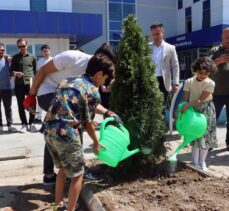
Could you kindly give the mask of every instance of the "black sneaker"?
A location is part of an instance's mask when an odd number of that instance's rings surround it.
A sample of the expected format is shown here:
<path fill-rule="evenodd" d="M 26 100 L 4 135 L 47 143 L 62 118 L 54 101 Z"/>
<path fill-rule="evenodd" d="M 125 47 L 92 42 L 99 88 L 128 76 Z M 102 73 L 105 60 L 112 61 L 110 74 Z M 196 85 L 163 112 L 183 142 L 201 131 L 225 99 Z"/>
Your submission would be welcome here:
<path fill-rule="evenodd" d="M 43 179 L 43 185 L 47 186 L 54 185 L 56 182 L 56 178 L 57 176 L 54 172 L 53 176 L 49 177 L 48 178 L 45 174 L 44 176 Z"/>
<path fill-rule="evenodd" d="M 83 177 L 83 181 L 85 182 L 98 183 L 103 181 L 103 179 L 101 178 L 99 178 L 91 173 L 92 172 L 85 172 L 84 176 Z"/>

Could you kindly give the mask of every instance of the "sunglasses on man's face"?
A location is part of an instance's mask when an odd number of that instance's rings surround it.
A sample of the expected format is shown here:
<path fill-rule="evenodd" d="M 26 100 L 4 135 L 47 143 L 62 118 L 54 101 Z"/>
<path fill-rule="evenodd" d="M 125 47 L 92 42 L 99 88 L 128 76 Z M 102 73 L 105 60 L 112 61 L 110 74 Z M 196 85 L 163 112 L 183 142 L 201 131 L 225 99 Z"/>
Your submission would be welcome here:
<path fill-rule="evenodd" d="M 18 46 L 18 48 L 25 48 L 27 46 L 25 45 L 20 45 L 22 46 Z"/>
<path fill-rule="evenodd" d="M 4 49 L 0 49 L 0 52 L 4 52 Z"/>

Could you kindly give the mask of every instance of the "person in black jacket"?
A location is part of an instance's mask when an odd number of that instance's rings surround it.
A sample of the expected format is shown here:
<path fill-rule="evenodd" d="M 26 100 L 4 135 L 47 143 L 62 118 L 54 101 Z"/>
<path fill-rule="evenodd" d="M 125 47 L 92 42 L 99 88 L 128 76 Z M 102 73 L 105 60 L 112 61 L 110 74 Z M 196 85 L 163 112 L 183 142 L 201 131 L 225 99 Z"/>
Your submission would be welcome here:
<path fill-rule="evenodd" d="M 37 62 L 36 57 L 29 53 L 27 49 L 28 47 L 27 41 L 24 39 L 20 39 L 18 40 L 17 41 L 17 45 L 19 49 L 19 53 L 13 56 L 11 65 L 10 70 L 13 76 L 15 76 L 15 93 L 17 100 L 19 114 L 22 126 L 22 127 L 19 132 L 24 132 L 28 130 L 32 132 L 36 132 L 37 130 L 34 124 L 35 115 L 31 113 L 29 113 L 29 122 L 27 120 L 25 110 L 23 106 L 23 102 L 25 98 L 25 96 L 29 94 L 30 86 L 35 75 L 37 66 Z M 29 123 L 29 127 L 28 128 L 28 123 Z"/>

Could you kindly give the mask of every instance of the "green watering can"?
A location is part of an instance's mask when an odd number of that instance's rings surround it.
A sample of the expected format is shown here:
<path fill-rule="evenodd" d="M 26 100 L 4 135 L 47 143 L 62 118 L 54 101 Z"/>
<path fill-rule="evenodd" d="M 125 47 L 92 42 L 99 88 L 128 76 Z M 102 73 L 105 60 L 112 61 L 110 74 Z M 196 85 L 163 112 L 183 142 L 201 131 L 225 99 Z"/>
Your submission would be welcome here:
<path fill-rule="evenodd" d="M 100 143 L 106 147 L 106 149 L 101 148 L 98 155 L 95 156 L 102 161 L 104 163 L 112 167 L 116 167 L 120 161 L 121 161 L 141 151 L 138 149 L 130 151 L 127 148 L 130 143 L 130 139 L 128 130 L 121 123 L 117 123 L 116 122 L 117 126 L 114 124 L 108 124 L 110 121 L 110 123 L 115 121 L 115 117 L 109 117 L 104 120 L 101 124 L 100 129 Z"/>
<path fill-rule="evenodd" d="M 175 152 L 168 160 L 171 161 L 177 161 L 176 156 L 180 151 L 182 149 L 190 143 L 198 138 L 200 138 L 205 134 L 207 127 L 207 120 L 204 114 L 195 111 L 193 107 L 189 107 L 184 113 L 180 113 L 183 107 L 186 103 L 184 102 L 178 105 L 178 115 L 176 123 L 176 128 L 180 135 L 184 136 L 184 140 L 182 144 L 177 148 Z"/>

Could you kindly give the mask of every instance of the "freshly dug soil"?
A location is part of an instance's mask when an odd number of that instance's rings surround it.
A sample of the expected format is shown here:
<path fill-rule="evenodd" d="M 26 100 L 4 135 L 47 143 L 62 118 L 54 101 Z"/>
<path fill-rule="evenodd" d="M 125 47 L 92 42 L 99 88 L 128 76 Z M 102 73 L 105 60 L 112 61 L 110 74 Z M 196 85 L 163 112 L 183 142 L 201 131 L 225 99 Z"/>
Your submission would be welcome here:
<path fill-rule="evenodd" d="M 121 176 L 117 177 L 117 172 L 102 164 L 98 165 L 98 161 L 92 161 L 87 165 L 90 165 L 95 174 L 102 176 L 105 180 L 99 184 L 89 184 L 94 193 L 101 201 L 104 207 L 108 211 L 135 211 L 176 210 L 215 210 L 213 211 L 222 210 L 229 210 L 229 179 L 224 179 L 209 177 L 203 175 L 186 167 L 180 163 L 176 166 L 175 173 L 171 167 L 170 163 L 163 162 L 151 170 L 138 174 Z"/>

